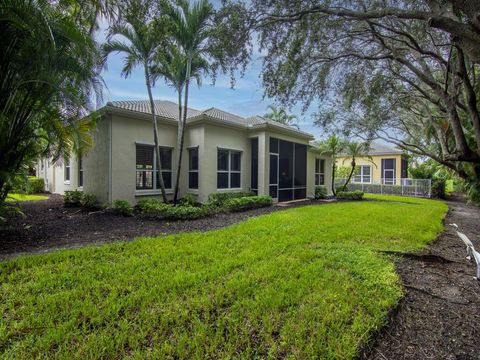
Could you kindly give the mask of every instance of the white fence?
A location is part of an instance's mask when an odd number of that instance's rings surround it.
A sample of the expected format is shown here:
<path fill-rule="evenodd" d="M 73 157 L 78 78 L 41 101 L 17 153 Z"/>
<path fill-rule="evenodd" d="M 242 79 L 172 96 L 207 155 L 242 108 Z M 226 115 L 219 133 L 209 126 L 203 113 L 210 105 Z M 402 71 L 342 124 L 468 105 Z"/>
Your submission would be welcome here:
<path fill-rule="evenodd" d="M 348 184 L 348 190 L 360 190 L 366 193 L 407 196 L 420 197 L 431 197 L 431 179 L 410 179 L 406 178 L 404 179 L 373 179 L 369 182 L 355 182 L 354 179 Z M 346 179 L 335 179 L 335 185 L 337 188 L 345 184 Z"/>

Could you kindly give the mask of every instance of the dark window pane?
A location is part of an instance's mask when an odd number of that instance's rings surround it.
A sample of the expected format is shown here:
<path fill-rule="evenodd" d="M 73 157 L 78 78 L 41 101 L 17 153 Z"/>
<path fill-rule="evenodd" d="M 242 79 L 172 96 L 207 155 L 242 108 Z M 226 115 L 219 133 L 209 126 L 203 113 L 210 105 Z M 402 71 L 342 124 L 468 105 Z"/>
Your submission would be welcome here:
<path fill-rule="evenodd" d="M 279 190 L 278 201 L 280 202 L 284 201 L 288 201 L 293 200 L 293 190 Z"/>
<path fill-rule="evenodd" d="M 240 171 L 241 169 L 241 153 L 232 151 L 231 154 L 230 170 L 235 171 Z"/>
<path fill-rule="evenodd" d="M 315 185 L 320 185 L 320 176 L 317 174 L 315 174 Z"/>
<path fill-rule="evenodd" d="M 315 159 L 315 173 L 319 173 L 320 171 L 320 159 Z"/>
<path fill-rule="evenodd" d="M 299 199 L 303 199 L 306 198 L 306 189 L 295 189 L 294 192 L 294 198 L 295 200 Z"/>
<path fill-rule="evenodd" d="M 270 184 L 278 184 L 278 155 L 270 155 Z"/>
<path fill-rule="evenodd" d="M 324 185 L 325 183 L 325 179 L 324 175 L 320 175 L 319 181 L 319 185 Z"/>
<path fill-rule="evenodd" d="M 160 147 L 159 151 L 160 151 L 161 166 L 162 170 L 171 170 L 172 168 L 172 149 L 170 148 Z"/>
<path fill-rule="evenodd" d="M 325 172 L 325 160 L 321 159 L 320 162 L 320 171 L 318 172 L 323 173 Z"/>
<path fill-rule="evenodd" d="M 218 150 L 217 159 L 217 170 L 222 170 L 226 171 L 228 170 L 229 156 L 229 152 L 225 150 Z"/>
<path fill-rule="evenodd" d="M 251 189 L 257 189 L 258 187 L 258 138 L 255 138 L 251 139 Z"/>
<path fill-rule="evenodd" d="M 286 188 L 293 188 L 293 148 L 294 144 L 291 142 L 280 140 L 279 143 L 279 189 Z"/>
<path fill-rule="evenodd" d="M 277 198 L 278 196 L 277 192 L 278 190 L 277 186 L 270 186 L 269 189 L 269 195 L 273 198 Z"/>
<path fill-rule="evenodd" d="M 279 140 L 275 138 L 270 138 L 270 153 L 278 153 L 279 147 Z"/>
<path fill-rule="evenodd" d="M 217 188 L 221 189 L 224 188 L 228 188 L 228 173 L 217 173 Z"/>
<path fill-rule="evenodd" d="M 231 173 L 230 176 L 230 187 L 233 188 L 239 188 L 240 186 L 241 181 L 240 180 L 240 173 Z"/>
<path fill-rule="evenodd" d="M 136 188 L 139 189 L 152 189 L 153 187 L 153 172 L 151 171 L 137 171 L 136 174 Z"/>
<path fill-rule="evenodd" d="M 294 181 L 294 187 L 306 187 L 306 165 L 307 157 L 306 146 L 301 144 L 295 144 L 295 157 L 294 170 L 295 174 Z"/>
<path fill-rule="evenodd" d="M 189 175 L 189 188 L 192 189 L 198 189 L 198 172 L 190 172 Z"/>
<path fill-rule="evenodd" d="M 198 148 L 194 148 L 196 149 L 189 149 L 189 170 L 198 170 Z"/>
<path fill-rule="evenodd" d="M 154 147 L 146 145 L 138 145 L 137 143 L 136 148 L 136 168 L 139 169 L 145 169 L 149 170 L 153 169 L 153 153 Z"/>
<path fill-rule="evenodd" d="M 172 173 L 169 171 L 165 171 L 163 172 L 162 172 L 165 189 L 171 189 L 172 187 Z M 157 189 L 160 189 L 160 182 L 158 176 L 157 177 Z"/>

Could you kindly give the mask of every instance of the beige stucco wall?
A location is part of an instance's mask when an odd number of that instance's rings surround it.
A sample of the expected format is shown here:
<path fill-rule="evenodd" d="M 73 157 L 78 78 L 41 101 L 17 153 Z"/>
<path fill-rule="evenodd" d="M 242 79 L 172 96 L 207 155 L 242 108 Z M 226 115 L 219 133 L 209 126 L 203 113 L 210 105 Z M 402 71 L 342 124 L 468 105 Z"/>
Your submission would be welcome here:
<path fill-rule="evenodd" d="M 83 158 L 84 176 L 83 174 L 84 182 L 83 191 L 95 194 L 100 202 L 105 203 L 111 200 L 110 195 L 111 193 L 109 184 L 110 172 L 110 154 L 111 144 L 110 140 L 111 124 L 111 116 L 102 116 L 97 123 L 97 128 L 93 134 L 93 146 Z"/>
<path fill-rule="evenodd" d="M 54 163 L 50 157 L 50 159 L 44 158 L 37 161 L 36 168 L 36 176 L 43 178 L 45 182 L 45 191 L 63 195 L 67 191 L 79 189 L 78 181 L 79 177 L 78 170 L 78 159 L 76 156 L 72 156 L 70 162 L 70 181 L 65 181 L 65 167 L 63 158 L 61 158 Z"/>
<path fill-rule="evenodd" d="M 401 161 L 404 155 L 400 154 L 388 155 L 372 155 L 371 158 L 365 157 L 356 157 L 356 165 L 370 165 L 372 172 L 372 180 L 374 181 L 382 179 L 381 169 L 382 159 L 396 159 L 396 171 L 395 176 L 397 180 L 401 179 Z M 350 168 L 351 158 L 347 157 L 337 157 L 337 167 L 346 166 Z"/>

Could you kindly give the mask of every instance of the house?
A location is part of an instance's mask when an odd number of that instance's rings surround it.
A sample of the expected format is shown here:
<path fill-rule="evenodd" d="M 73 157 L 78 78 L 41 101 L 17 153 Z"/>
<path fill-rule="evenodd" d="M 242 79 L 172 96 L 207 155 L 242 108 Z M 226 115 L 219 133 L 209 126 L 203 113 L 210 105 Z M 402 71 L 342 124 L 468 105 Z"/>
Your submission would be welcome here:
<path fill-rule="evenodd" d="M 259 116 L 246 118 L 215 108 L 202 111 L 188 108 L 184 152 L 180 177 L 180 197 L 189 192 L 196 195 L 199 202 L 206 202 L 212 192 L 252 191 L 260 195 L 271 195 L 277 202 L 314 197 L 315 185 L 325 185 L 330 189 L 330 160 L 319 156 L 309 144 L 313 136 L 297 129 Z M 44 177 L 49 191 L 62 194 L 67 190 L 78 189 L 95 194 L 101 202 L 110 202 L 117 199 L 125 199 L 132 203 L 146 197 L 161 197 L 155 156 L 150 106 L 148 101 L 113 101 L 98 111 L 101 115 L 94 135 L 94 147 L 82 158 L 66 159 L 51 165 L 45 158 L 37 164 L 38 176 Z M 178 111 L 178 105 L 172 102 L 155 100 L 155 110 L 157 115 L 162 175 L 168 196 L 172 197 L 176 178 Z"/>
<path fill-rule="evenodd" d="M 408 179 L 408 160 L 407 156 L 403 151 L 393 147 L 375 142 L 370 143 L 370 149 L 366 156 L 356 157 L 356 163 L 357 171 L 352 181 L 355 183 L 381 184 L 392 185 L 397 185 L 401 184 L 401 179 Z M 351 157 L 341 155 L 337 157 L 337 166 L 346 166 L 350 167 Z"/>

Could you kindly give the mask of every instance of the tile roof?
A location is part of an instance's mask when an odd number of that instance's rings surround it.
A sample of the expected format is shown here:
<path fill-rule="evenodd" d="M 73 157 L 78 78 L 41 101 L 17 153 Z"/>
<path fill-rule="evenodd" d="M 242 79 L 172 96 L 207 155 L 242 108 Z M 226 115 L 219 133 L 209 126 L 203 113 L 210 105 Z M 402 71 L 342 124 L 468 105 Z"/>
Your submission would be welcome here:
<path fill-rule="evenodd" d="M 370 145 L 370 149 L 368 153 L 368 155 L 372 155 L 391 154 L 402 154 L 403 152 L 402 150 L 394 147 L 389 146 L 385 144 L 381 144 L 376 142 L 372 142 Z"/>
<path fill-rule="evenodd" d="M 200 111 L 192 108 L 188 108 L 187 117 L 188 120 L 192 121 L 199 118 L 203 115 L 208 117 L 228 124 L 239 125 L 248 128 L 264 125 L 268 125 L 298 133 L 299 135 L 312 137 L 311 134 L 301 131 L 293 127 L 279 123 L 263 117 L 257 116 L 246 118 L 212 107 L 203 111 Z M 110 107 L 139 113 L 150 114 L 150 102 L 146 100 L 131 100 L 129 101 L 116 101 L 108 102 L 106 106 Z M 160 100 L 154 100 L 155 111 L 158 116 L 174 120 L 178 120 L 178 106 L 175 102 Z"/>

